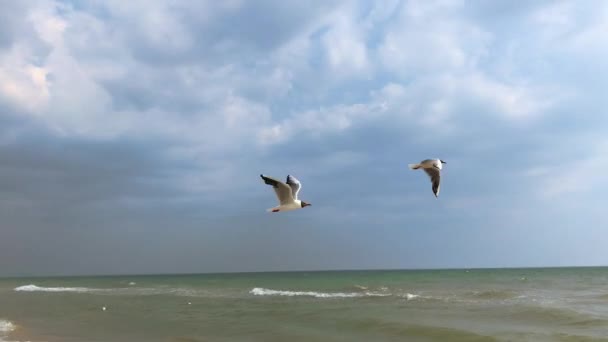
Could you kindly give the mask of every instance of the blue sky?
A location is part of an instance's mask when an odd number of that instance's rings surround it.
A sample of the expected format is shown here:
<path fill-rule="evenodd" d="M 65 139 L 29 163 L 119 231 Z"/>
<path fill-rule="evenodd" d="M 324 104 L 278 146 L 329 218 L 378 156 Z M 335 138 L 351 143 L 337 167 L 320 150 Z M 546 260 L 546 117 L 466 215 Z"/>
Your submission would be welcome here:
<path fill-rule="evenodd" d="M 0 3 L 0 275 L 255 271 L 318 269 L 608 265 L 605 201 L 607 156 L 608 3 L 601 1 L 532 1 L 525 4 L 508 1 L 310 1 L 301 3 L 278 1 L 79 1 L 35 0 Z M 259 178 L 260 172 L 282 178 L 291 172 L 304 183 L 300 197 L 314 206 L 277 216 L 264 211 L 275 204 L 274 194 Z M 435 200 L 425 173 L 409 171 L 406 164 L 435 156 L 446 161 L 440 198 Z"/>

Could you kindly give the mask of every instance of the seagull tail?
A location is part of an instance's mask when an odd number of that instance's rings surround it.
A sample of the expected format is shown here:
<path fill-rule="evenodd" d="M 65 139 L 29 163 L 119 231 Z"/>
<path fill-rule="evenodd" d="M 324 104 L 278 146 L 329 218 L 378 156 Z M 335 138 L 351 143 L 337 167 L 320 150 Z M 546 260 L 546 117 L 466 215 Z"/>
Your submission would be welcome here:
<path fill-rule="evenodd" d="M 419 169 L 422 166 L 419 164 L 408 164 L 409 168 L 413 170 Z"/>

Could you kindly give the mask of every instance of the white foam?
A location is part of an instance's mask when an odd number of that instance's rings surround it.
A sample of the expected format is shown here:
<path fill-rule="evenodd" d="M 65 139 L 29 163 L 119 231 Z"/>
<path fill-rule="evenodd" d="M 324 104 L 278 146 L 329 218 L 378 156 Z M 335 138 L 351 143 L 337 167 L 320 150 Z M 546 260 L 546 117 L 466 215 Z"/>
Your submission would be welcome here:
<path fill-rule="evenodd" d="M 409 293 L 406 293 L 405 298 L 408 300 L 412 300 L 421 296 L 413 294 Z"/>
<path fill-rule="evenodd" d="M 12 322 L 5 320 L 1 320 L 0 318 L 0 333 L 5 334 L 13 331 L 17 328 L 16 327 Z"/>
<path fill-rule="evenodd" d="M 258 296 L 287 296 L 291 297 L 296 296 L 305 296 L 319 298 L 346 298 L 363 297 L 388 296 L 391 294 L 385 294 L 369 292 L 355 293 L 357 292 L 342 293 L 344 292 L 335 292 L 331 293 L 311 291 L 296 291 L 280 290 L 276 290 L 261 288 L 254 288 L 248 293 Z"/>
<path fill-rule="evenodd" d="M 343 298 L 358 297 L 362 295 L 359 293 L 339 293 L 341 292 L 333 293 L 327 293 L 311 291 L 292 291 L 276 290 L 261 288 L 253 288 L 250 292 L 251 294 L 259 296 L 309 296 L 319 298 Z"/>
<path fill-rule="evenodd" d="M 28 285 L 20 286 L 14 289 L 14 291 L 23 292 L 80 292 L 78 293 L 89 292 L 95 289 L 91 289 L 82 287 L 40 287 L 33 284 Z"/>
<path fill-rule="evenodd" d="M 0 342 L 5 342 L 4 337 L 8 337 L 8 334 L 16 329 L 16 326 L 12 322 L 5 320 L 0 319 Z"/>
<path fill-rule="evenodd" d="M 181 288 L 167 288 L 163 287 L 159 288 L 141 288 L 132 286 L 117 288 L 98 288 L 76 287 L 43 287 L 32 284 L 15 287 L 13 291 L 22 292 L 36 292 L 59 293 L 83 293 L 99 295 L 132 295 L 137 296 L 156 295 L 163 294 L 181 296 L 200 296 L 202 292 L 195 289 Z"/>

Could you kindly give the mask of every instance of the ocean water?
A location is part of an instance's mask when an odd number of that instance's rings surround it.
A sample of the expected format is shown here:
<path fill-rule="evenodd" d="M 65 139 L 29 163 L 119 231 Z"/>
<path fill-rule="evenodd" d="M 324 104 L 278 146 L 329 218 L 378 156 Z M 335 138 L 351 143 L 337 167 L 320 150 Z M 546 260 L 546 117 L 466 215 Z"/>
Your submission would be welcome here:
<path fill-rule="evenodd" d="M 546 268 L 542 269 L 519 269 L 307 272 L 190 275 L 41 278 L 16 278 L 0 279 L 0 341 L 180 341 L 184 342 L 205 341 L 608 341 L 608 268 Z"/>

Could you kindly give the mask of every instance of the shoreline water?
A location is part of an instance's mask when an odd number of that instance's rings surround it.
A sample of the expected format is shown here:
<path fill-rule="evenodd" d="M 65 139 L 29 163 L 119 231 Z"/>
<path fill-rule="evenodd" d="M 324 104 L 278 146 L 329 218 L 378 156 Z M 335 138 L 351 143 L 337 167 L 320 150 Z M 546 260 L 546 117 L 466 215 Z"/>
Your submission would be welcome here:
<path fill-rule="evenodd" d="M 0 342 L 47 342 L 42 339 L 37 339 L 32 336 L 24 327 L 10 320 L 0 318 Z"/>
<path fill-rule="evenodd" d="M 16 325 L 11 321 L 1 318 L 0 319 L 0 342 L 5 342 L 10 337 L 11 333 L 15 331 L 16 329 Z"/>
<path fill-rule="evenodd" d="M 367 271 L 210 274 L 202 275 L 20 278 L 0 279 L 0 317 L 19 325 L 17 341 L 31 340 L 36 341 L 176 341 L 180 338 L 187 340 L 274 341 L 338 341 L 346 338 L 352 341 L 418 339 L 430 341 L 479 339 L 496 341 L 509 340 L 534 341 L 541 340 L 601 340 L 608 332 L 608 268 L 536 268 L 532 269 L 396 271 Z M 39 340 L 24 335 L 34 333 Z"/>

